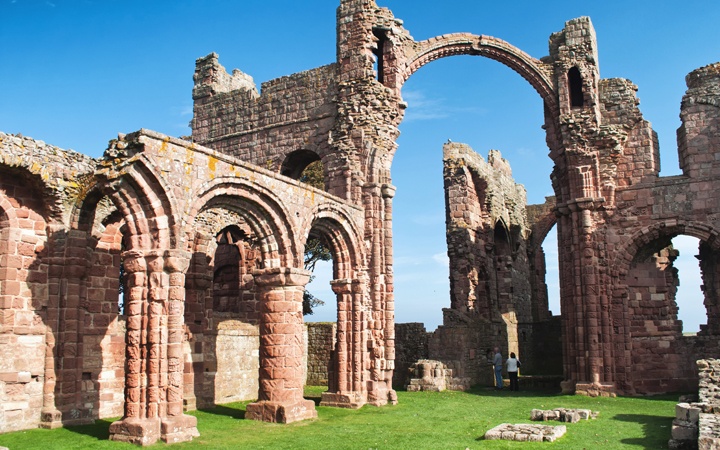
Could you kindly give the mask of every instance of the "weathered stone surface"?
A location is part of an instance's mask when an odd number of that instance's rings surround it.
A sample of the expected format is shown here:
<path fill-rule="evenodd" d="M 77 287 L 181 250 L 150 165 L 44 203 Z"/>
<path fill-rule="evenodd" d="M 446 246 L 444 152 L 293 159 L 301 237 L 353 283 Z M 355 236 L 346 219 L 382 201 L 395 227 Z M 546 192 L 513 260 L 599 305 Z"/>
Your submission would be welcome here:
<path fill-rule="evenodd" d="M 446 390 L 458 390 L 463 391 L 470 388 L 470 380 L 467 378 L 461 378 L 453 377 L 453 371 L 440 362 L 431 360 L 424 359 L 418 361 L 409 368 L 408 383 L 405 387 L 407 391 L 415 392 L 422 391 L 429 391 L 440 392 Z"/>
<path fill-rule="evenodd" d="M 503 440 L 537 442 L 553 442 L 564 435 L 567 431 L 566 426 L 562 425 L 556 426 L 551 426 L 527 424 L 509 424 L 505 423 L 497 426 L 487 431 L 483 437 L 487 440 Z"/>
<path fill-rule="evenodd" d="M 308 343 L 307 355 L 308 359 L 306 366 L 307 370 L 306 385 L 324 386 L 328 385 L 328 368 L 332 355 L 333 350 L 336 346 L 337 328 L 336 323 L 326 323 L 317 322 L 313 323 L 307 323 Z"/>
<path fill-rule="evenodd" d="M 586 409 L 575 409 L 557 408 L 552 410 L 547 410 L 533 409 L 531 412 L 530 419 L 534 421 L 547 421 L 551 420 L 571 423 L 575 423 L 581 420 L 595 419 L 599 413 Z"/>

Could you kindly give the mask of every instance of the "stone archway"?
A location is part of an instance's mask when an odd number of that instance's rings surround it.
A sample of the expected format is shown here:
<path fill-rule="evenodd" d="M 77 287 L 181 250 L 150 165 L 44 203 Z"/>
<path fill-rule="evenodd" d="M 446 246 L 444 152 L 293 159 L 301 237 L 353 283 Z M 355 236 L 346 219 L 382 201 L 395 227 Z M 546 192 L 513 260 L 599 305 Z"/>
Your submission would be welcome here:
<path fill-rule="evenodd" d="M 646 395 L 664 392 L 688 391 L 697 387 L 697 371 L 693 363 L 705 355 L 717 353 L 718 319 L 718 272 L 717 255 L 720 250 L 720 242 L 717 238 L 717 232 L 698 222 L 670 220 L 656 223 L 638 230 L 627 238 L 619 247 L 614 260 L 617 277 L 614 281 L 610 316 L 612 320 L 610 333 L 612 348 L 623 349 L 613 355 L 613 373 L 619 389 L 625 393 Z M 705 329 L 693 338 L 684 337 L 678 317 L 678 310 L 675 295 L 678 284 L 677 270 L 672 267 L 677 254 L 672 248 L 671 239 L 679 235 L 688 235 L 700 240 L 700 265 L 704 282 L 705 304 L 709 321 Z"/>

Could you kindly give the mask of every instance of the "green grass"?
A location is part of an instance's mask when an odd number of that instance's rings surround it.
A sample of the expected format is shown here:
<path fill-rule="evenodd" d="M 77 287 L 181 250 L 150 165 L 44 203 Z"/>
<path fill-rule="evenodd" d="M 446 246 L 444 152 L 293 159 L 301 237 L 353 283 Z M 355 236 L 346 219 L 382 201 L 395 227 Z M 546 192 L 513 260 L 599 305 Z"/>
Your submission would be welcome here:
<path fill-rule="evenodd" d="M 210 410 L 195 411 L 201 436 L 192 442 L 173 445 L 173 449 L 199 448 L 208 449 L 478 449 L 660 449 L 667 448 L 677 395 L 646 398 L 593 398 L 524 391 L 514 393 L 507 391 L 498 392 L 485 388 L 477 388 L 468 392 L 416 393 L 398 392 L 399 405 L 378 408 L 366 406 L 358 410 L 318 407 L 319 418 L 291 424 L 268 424 L 243 419 L 247 402 L 222 405 Z M 551 409 L 559 407 L 591 409 L 600 413 L 597 419 L 567 425 L 567 434 L 553 443 L 486 441 L 482 437 L 487 430 L 502 423 L 529 423 L 529 415 L 532 408 Z M 107 441 L 110 420 L 101 420 L 92 425 L 53 430 L 37 429 L 0 435 L 0 445 L 12 450 L 29 449 L 129 449 L 135 446 Z M 307 390 L 308 397 L 317 400 L 324 388 L 312 387 Z M 152 447 L 165 447 L 162 442 Z"/>

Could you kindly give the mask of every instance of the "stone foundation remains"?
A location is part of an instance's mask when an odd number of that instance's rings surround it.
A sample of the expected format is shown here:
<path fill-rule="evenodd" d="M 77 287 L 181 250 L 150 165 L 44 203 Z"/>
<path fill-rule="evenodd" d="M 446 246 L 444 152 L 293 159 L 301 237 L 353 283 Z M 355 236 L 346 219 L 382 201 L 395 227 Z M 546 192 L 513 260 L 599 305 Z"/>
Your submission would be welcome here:
<path fill-rule="evenodd" d="M 681 450 L 687 449 L 714 450 L 720 448 L 720 359 L 697 360 L 697 365 L 699 373 L 699 388 L 697 401 L 683 401 L 691 399 L 684 398 L 676 405 L 675 414 L 671 431 L 672 437 L 668 444 L 670 449 Z"/>
<path fill-rule="evenodd" d="M 483 438 L 487 440 L 505 440 L 527 442 L 553 442 L 564 435 L 567 431 L 566 426 L 562 425 L 555 426 L 526 424 L 509 424 L 505 423 L 497 426 L 487 431 Z"/>
<path fill-rule="evenodd" d="M 596 419 L 599 413 L 586 409 L 575 409 L 558 408 L 551 410 L 532 409 L 530 419 L 534 421 L 547 421 L 551 420 L 563 422 L 574 423 L 578 422 L 581 420 Z"/>
<path fill-rule="evenodd" d="M 421 360 L 411 366 L 409 370 L 409 382 L 405 387 L 407 391 L 415 392 L 420 391 L 431 391 L 438 392 L 448 390 L 464 391 L 470 388 L 470 380 L 453 377 L 452 370 L 447 368 L 443 363 L 437 361 L 427 360 Z"/>

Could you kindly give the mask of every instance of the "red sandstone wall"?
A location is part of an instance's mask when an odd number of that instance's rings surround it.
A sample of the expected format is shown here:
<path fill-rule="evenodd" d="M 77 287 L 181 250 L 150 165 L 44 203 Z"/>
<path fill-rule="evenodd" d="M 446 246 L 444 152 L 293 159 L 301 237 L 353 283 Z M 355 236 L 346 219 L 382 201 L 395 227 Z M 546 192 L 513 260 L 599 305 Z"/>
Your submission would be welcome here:
<path fill-rule="evenodd" d="M 198 60 L 194 93 L 193 141 L 259 166 L 278 170 L 286 156 L 293 151 L 303 149 L 313 150 L 322 156 L 328 151 L 327 144 L 329 131 L 333 127 L 336 110 L 331 98 L 336 94 L 334 84 L 335 65 L 326 66 L 262 83 L 261 96 L 247 86 L 240 88 L 229 86 L 222 90 L 217 87 L 210 88 L 206 79 L 197 75 L 211 70 L 217 72 L 226 70 L 217 62 L 217 55 Z"/>
<path fill-rule="evenodd" d="M 30 187 L 30 180 L 6 170 L 0 173 L 0 432 L 5 432 L 36 427 L 40 418 L 40 411 L 43 405 L 43 393 L 45 373 L 46 335 L 45 322 L 47 318 L 42 309 L 48 302 L 48 267 L 42 260 L 47 241 L 45 220 L 43 215 L 46 211 L 40 193 Z"/>

